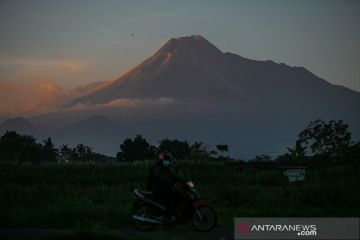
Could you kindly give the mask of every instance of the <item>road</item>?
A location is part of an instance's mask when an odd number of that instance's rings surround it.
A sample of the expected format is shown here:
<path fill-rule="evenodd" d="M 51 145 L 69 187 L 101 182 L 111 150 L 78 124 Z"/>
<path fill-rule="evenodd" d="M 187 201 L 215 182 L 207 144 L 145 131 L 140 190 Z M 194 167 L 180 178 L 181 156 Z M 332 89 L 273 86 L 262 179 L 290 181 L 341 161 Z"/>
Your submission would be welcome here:
<path fill-rule="evenodd" d="M 123 228 L 119 230 L 114 230 L 104 231 L 104 234 L 109 234 L 114 236 L 116 240 L 116 236 L 123 237 L 127 239 L 131 239 L 144 237 L 158 239 L 156 238 L 165 239 L 174 239 L 179 240 L 193 239 L 226 240 L 232 240 L 234 236 L 232 229 L 215 229 L 210 232 L 198 232 L 194 230 L 190 229 L 161 229 L 150 232 L 143 232 L 139 231 L 134 228 L 128 227 L 130 228 Z M 32 239 L 36 237 L 45 237 L 48 239 L 54 236 L 71 235 L 75 234 L 79 236 L 82 234 L 86 235 L 87 234 L 91 236 L 92 232 L 87 230 L 82 231 L 80 230 L 51 229 L 0 229 L 0 239 L 10 239 L 15 237 L 16 240 L 18 237 L 22 239 L 28 237 Z M 99 239 L 101 239 L 101 233 L 98 232 L 95 234 L 100 236 Z"/>

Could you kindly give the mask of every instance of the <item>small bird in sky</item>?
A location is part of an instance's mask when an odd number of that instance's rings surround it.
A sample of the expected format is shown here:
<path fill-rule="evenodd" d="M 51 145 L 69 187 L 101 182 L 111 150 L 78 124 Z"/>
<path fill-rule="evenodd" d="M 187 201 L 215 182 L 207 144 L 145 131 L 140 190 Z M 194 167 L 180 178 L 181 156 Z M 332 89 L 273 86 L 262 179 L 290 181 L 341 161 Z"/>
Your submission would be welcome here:
<path fill-rule="evenodd" d="M 132 38 L 136 38 L 135 37 L 134 33 L 131 33 L 130 37 Z"/>

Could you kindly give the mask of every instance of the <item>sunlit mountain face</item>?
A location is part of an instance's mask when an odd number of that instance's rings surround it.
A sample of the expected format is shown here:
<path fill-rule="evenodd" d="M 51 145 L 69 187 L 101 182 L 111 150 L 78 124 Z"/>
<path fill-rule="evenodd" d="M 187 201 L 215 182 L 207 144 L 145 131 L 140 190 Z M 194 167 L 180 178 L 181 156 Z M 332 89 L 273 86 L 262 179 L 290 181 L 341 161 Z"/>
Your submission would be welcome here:
<path fill-rule="evenodd" d="M 140 133 L 155 143 L 162 138 L 176 138 L 208 142 L 210 148 L 213 144 L 226 143 L 230 145 L 231 155 L 247 157 L 260 153 L 278 154 L 294 144 L 298 132 L 306 126 L 309 121 L 319 118 L 328 119 L 341 119 L 348 122 L 355 138 L 360 137 L 360 130 L 357 123 L 360 122 L 360 94 L 344 87 L 333 85 L 302 67 L 292 67 L 285 64 L 271 61 L 258 61 L 245 58 L 232 53 L 224 53 L 203 37 L 198 35 L 186 37 L 172 38 L 151 56 L 115 80 L 86 86 L 75 91 L 65 93 L 57 87 L 45 82 L 40 89 L 39 99 L 44 99 L 51 107 L 51 113 L 41 114 L 30 119 L 34 126 L 44 135 L 51 135 L 60 143 L 68 142 L 74 144 L 82 142 L 101 152 L 114 155 L 123 139 Z"/>
<path fill-rule="evenodd" d="M 179 101 L 212 103 L 216 104 L 222 102 L 233 103 L 239 106 L 259 106 L 259 104 L 266 104 L 275 103 L 275 109 L 280 103 L 290 107 L 317 108 L 315 104 L 336 105 L 344 105 L 349 98 L 358 97 L 358 93 L 345 88 L 335 86 L 316 76 L 302 67 L 291 67 L 284 64 L 278 64 L 272 61 L 257 61 L 244 58 L 235 54 L 222 52 L 202 36 L 191 36 L 171 39 L 153 55 L 116 80 L 93 92 L 69 103 L 64 107 L 70 107 L 80 103 L 92 105 L 108 103 L 118 99 L 171 99 Z"/>

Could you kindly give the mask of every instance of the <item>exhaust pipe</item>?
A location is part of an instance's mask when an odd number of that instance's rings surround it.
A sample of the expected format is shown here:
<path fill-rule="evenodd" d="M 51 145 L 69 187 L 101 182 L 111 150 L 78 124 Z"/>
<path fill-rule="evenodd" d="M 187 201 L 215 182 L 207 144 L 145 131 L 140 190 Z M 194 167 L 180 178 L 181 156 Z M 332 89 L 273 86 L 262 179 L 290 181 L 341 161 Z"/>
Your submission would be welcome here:
<path fill-rule="evenodd" d="M 147 218 L 137 215 L 132 215 L 132 218 L 135 220 L 146 222 L 148 222 L 156 224 L 163 224 L 163 222 L 161 221 L 149 218 Z"/>

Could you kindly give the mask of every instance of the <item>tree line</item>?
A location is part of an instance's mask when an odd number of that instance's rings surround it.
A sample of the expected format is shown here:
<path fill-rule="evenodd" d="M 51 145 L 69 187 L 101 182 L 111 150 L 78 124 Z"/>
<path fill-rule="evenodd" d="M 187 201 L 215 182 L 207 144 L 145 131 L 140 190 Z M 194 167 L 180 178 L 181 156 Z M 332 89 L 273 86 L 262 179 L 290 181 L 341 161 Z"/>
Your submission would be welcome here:
<path fill-rule="evenodd" d="M 41 142 L 37 142 L 33 136 L 19 134 L 14 131 L 7 131 L 0 139 L 0 161 L 11 161 L 21 163 L 29 161 L 35 164 L 43 162 L 91 162 L 89 161 L 98 162 L 105 162 L 110 160 L 114 160 L 114 158 L 94 152 L 92 148 L 83 144 L 79 144 L 73 148 L 70 147 L 64 144 L 59 147 L 55 147 L 50 136 Z"/>
<path fill-rule="evenodd" d="M 335 120 L 325 121 L 318 119 L 314 121 L 311 121 L 305 129 L 298 134 L 298 138 L 292 148 L 287 148 L 288 152 L 277 157 L 278 162 L 296 166 L 302 165 L 311 166 L 323 166 L 340 163 L 350 164 L 354 166 L 360 166 L 360 142 L 356 142 L 352 140 L 351 132 L 349 130 L 349 125 L 340 120 Z"/>
<path fill-rule="evenodd" d="M 334 120 L 326 121 L 319 119 L 310 122 L 307 127 L 298 134 L 298 137 L 293 147 L 288 147 L 287 152 L 274 158 L 268 155 L 259 155 L 249 162 L 266 165 L 276 164 L 275 165 L 319 167 L 323 167 L 331 165 L 346 164 L 350 164 L 353 166 L 360 166 L 360 142 L 356 142 L 352 140 L 351 132 L 349 130 L 349 126 L 341 120 Z"/>
<path fill-rule="evenodd" d="M 192 145 L 186 140 L 184 141 L 176 139 L 168 139 L 168 138 L 160 140 L 158 146 L 151 145 L 142 135 L 136 135 L 133 139 L 129 138 L 125 139 L 123 143 L 120 146 L 120 151 L 118 152 L 116 157 L 118 161 L 130 161 L 147 160 L 157 158 L 159 153 L 166 152 L 170 153 L 175 159 L 202 160 L 230 160 L 230 156 L 226 155 L 229 149 L 228 145 L 224 144 L 220 144 L 216 145 L 216 150 L 207 151 L 206 145 L 202 142 L 195 141 Z"/>
<path fill-rule="evenodd" d="M 0 161 L 11 161 L 20 163 L 28 161 L 33 163 L 50 162 L 105 162 L 116 161 L 127 162 L 148 160 L 155 159 L 162 152 L 168 152 L 172 154 L 175 159 L 223 160 L 230 159 L 225 153 L 228 151 L 228 145 L 224 144 L 220 144 L 216 146 L 218 151 L 207 152 L 204 142 L 196 142 L 190 145 L 187 141 L 183 141 L 175 139 L 162 139 L 158 147 L 151 145 L 142 135 L 136 135 L 133 139 L 129 138 L 125 139 L 120 145 L 120 149 L 115 158 L 94 152 L 92 148 L 83 144 L 79 144 L 72 148 L 65 144 L 55 147 L 51 138 L 49 137 L 38 143 L 33 136 L 19 134 L 14 131 L 7 131 L 4 135 L 0 137 Z"/>
<path fill-rule="evenodd" d="M 189 142 L 176 139 L 164 139 L 160 140 L 158 146 L 152 145 L 141 135 L 137 135 L 133 138 L 127 138 L 120 145 L 120 149 L 115 158 L 94 152 L 92 148 L 83 144 L 79 144 L 72 148 L 64 144 L 55 148 L 51 138 L 46 138 L 41 142 L 37 142 L 33 136 L 21 135 L 13 131 L 7 131 L 0 139 L 0 160 L 21 162 L 30 161 L 34 163 L 47 162 L 107 162 L 111 161 L 128 162 L 156 159 L 160 152 L 168 152 L 172 154 L 175 159 L 199 160 L 204 161 L 226 161 L 235 160 L 226 155 L 230 147 L 226 144 L 217 144 L 215 150 L 208 150 L 206 145 L 202 142 L 195 142 L 191 144 Z M 322 166 L 339 162 L 359 165 L 360 159 L 360 143 L 352 141 L 351 134 L 349 130 L 349 126 L 341 120 L 336 120 L 324 121 L 320 119 L 310 122 L 306 128 L 300 132 L 296 141 L 293 147 L 287 149 L 287 152 L 273 159 L 270 155 L 258 155 L 251 161 L 260 163 L 269 162 L 275 162 L 280 164 L 297 166 L 304 165 L 317 165 Z"/>

